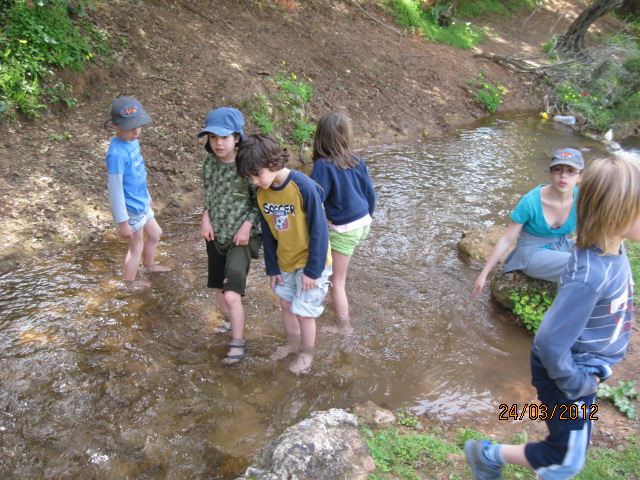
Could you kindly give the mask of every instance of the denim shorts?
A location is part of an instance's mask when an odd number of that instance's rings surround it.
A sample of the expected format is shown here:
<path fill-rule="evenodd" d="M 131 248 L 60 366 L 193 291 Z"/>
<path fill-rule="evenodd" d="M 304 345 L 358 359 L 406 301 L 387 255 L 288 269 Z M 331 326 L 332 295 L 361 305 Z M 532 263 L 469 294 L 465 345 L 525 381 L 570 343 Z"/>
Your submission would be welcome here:
<path fill-rule="evenodd" d="M 298 269 L 293 272 L 280 272 L 284 283 L 276 285 L 275 289 L 275 293 L 285 301 L 291 303 L 291 310 L 293 314 L 303 317 L 316 318 L 322 314 L 324 309 L 323 302 L 328 290 L 330 283 L 329 278 L 332 273 L 332 265 L 326 267 L 317 281 L 317 286 L 310 290 L 302 290 L 302 280 L 303 268 Z"/>
<path fill-rule="evenodd" d="M 348 256 L 352 256 L 356 248 L 367 236 L 370 229 L 370 225 L 367 225 L 345 233 L 339 233 L 333 230 L 329 229 L 329 236 L 331 249 Z"/>
<path fill-rule="evenodd" d="M 138 214 L 132 212 L 127 210 L 129 217 L 128 222 L 134 232 L 135 232 L 143 228 L 148 220 L 154 217 L 154 211 L 149 207 L 144 213 Z"/>

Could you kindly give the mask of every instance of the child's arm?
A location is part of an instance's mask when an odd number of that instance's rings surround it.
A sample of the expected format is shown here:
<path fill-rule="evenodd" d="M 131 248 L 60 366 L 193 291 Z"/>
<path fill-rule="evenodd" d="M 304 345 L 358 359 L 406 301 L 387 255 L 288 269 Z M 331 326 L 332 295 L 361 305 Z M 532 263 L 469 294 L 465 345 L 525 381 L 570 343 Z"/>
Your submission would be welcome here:
<path fill-rule="evenodd" d="M 557 386 L 568 398 L 572 399 L 591 394 L 597 391 L 599 380 L 598 376 L 579 368 L 573 358 L 571 349 L 584 330 L 595 306 L 598 296 L 590 286 L 583 282 L 573 281 L 564 284 L 559 291 L 555 301 L 544 317 L 534 340 L 534 350 L 547 370 L 549 377 L 555 380 Z"/>
<path fill-rule="evenodd" d="M 262 242 L 263 241 L 264 252 L 266 272 L 270 277 L 279 276 L 281 273 L 277 259 L 277 241 L 274 237 L 267 223 L 261 215 Z"/>
<path fill-rule="evenodd" d="M 309 239 L 307 263 L 303 270 L 303 274 L 310 280 L 314 280 L 320 277 L 326 266 L 329 244 L 329 235 L 327 222 L 319 190 L 312 182 L 298 184 L 303 201 L 303 208 L 306 214 L 307 226 L 309 233 Z M 311 282 L 307 282 L 308 287 Z"/>
<path fill-rule="evenodd" d="M 108 174 L 108 191 L 110 202 L 111 211 L 116 224 L 119 224 L 124 221 L 128 220 L 129 216 L 127 212 L 123 186 L 123 174 Z"/>
<path fill-rule="evenodd" d="M 234 245 L 248 245 L 250 240 L 251 232 L 254 226 L 258 227 L 261 218 L 260 211 L 257 204 L 256 193 L 257 188 L 252 183 L 248 183 L 248 193 L 252 207 L 245 220 L 236 233 L 233 239 Z"/>
<path fill-rule="evenodd" d="M 208 241 L 213 241 L 215 238 L 215 233 L 213 227 L 211 223 L 208 209 L 204 209 L 201 225 L 201 236 Z"/>
<path fill-rule="evenodd" d="M 490 272 L 519 234 L 522 228 L 523 224 L 511 221 L 507 229 L 496 244 L 480 274 L 475 281 L 472 292 L 472 299 L 479 295 L 482 291 L 486 282 L 486 278 Z"/>
<path fill-rule="evenodd" d="M 376 195 L 374 186 L 372 181 L 369 175 L 366 165 L 362 159 L 361 161 L 364 168 L 366 178 L 367 186 L 366 191 L 366 195 L 369 207 L 369 213 L 372 218 L 375 210 L 376 202 Z"/>

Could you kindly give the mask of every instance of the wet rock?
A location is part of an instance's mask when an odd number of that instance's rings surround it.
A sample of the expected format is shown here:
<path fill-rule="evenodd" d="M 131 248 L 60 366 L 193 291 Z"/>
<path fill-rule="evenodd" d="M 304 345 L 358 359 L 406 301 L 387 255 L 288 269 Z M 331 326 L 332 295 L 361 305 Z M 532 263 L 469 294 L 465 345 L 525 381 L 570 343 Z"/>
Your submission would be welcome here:
<path fill-rule="evenodd" d="M 504 273 L 498 270 L 494 275 L 490 282 L 490 290 L 496 302 L 509 311 L 513 310 L 514 306 L 514 302 L 509 297 L 512 290 L 535 289 L 541 292 L 545 291 L 555 295 L 558 283 L 531 278 L 519 271 Z"/>
<path fill-rule="evenodd" d="M 383 425 L 392 425 L 396 423 L 396 416 L 390 411 L 381 407 L 370 401 L 368 401 L 361 404 L 359 404 L 353 407 L 352 411 L 360 420 L 366 424 Z"/>
<path fill-rule="evenodd" d="M 457 244 L 459 253 L 462 258 L 467 264 L 474 265 L 483 266 L 486 260 L 489 256 L 497 242 L 507 229 L 504 226 L 494 225 L 487 228 L 463 232 L 461 239 Z M 503 257 L 504 259 L 510 253 L 514 245 L 512 245 L 507 251 Z"/>
<path fill-rule="evenodd" d="M 327 480 L 339 478 L 360 479 L 364 480 L 376 467 L 358 425 L 357 417 L 342 410 L 332 409 L 328 411 L 311 413 L 310 417 L 289 428 L 277 439 L 265 447 L 254 462 L 238 480 L 280 480 L 285 478 Z"/>

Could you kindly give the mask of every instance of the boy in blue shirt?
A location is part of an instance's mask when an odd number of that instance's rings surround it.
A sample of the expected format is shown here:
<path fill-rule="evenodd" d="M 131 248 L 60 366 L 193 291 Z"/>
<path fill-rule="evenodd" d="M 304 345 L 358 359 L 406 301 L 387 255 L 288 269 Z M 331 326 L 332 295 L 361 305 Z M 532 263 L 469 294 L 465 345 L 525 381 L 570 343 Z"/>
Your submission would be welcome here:
<path fill-rule="evenodd" d="M 595 397 L 599 384 L 612 374 L 612 367 L 624 357 L 631 332 L 633 309 L 633 284 L 632 273 L 623 243 L 625 239 L 640 241 L 640 158 L 630 155 L 619 156 L 594 161 L 586 170 L 577 203 L 577 241 L 561 279 L 557 298 L 546 314 L 535 337 L 531 354 L 532 384 L 537 388 L 539 418 L 545 420 L 549 433 L 545 441 L 523 445 L 496 445 L 486 441 L 470 440 L 465 443 L 465 453 L 474 477 L 479 480 L 500 479 L 504 464 L 515 464 L 534 469 L 539 479 L 548 480 L 568 479 L 579 473 L 584 465 L 591 431 Z"/>
<path fill-rule="evenodd" d="M 108 173 L 108 188 L 111 211 L 115 222 L 118 226 L 120 236 L 128 242 L 129 249 L 124 264 L 124 280 L 128 286 L 149 286 L 148 282 L 135 282 L 141 256 L 147 272 L 161 272 L 168 271 L 167 267 L 156 265 L 154 259 L 156 250 L 162 231 L 155 219 L 151 200 L 146 181 L 146 170 L 138 139 L 142 126 L 152 121 L 149 115 L 134 97 L 118 97 L 111 106 L 111 122 L 115 131 L 105 157 Z M 144 231 L 147 235 L 146 241 L 143 236 Z"/>

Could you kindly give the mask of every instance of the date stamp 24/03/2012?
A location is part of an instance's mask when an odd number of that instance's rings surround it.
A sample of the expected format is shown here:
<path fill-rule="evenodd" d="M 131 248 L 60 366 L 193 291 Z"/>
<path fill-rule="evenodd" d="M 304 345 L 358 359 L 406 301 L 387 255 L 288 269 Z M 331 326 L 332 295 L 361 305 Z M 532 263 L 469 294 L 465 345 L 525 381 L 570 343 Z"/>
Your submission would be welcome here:
<path fill-rule="evenodd" d="M 584 404 L 572 404 L 568 405 L 564 404 L 557 405 L 533 404 L 499 404 L 499 420 L 525 420 L 523 419 L 538 420 L 556 419 L 563 420 L 576 420 L 580 419 L 591 420 L 598 420 L 598 406 L 595 404 L 588 405 Z"/>

